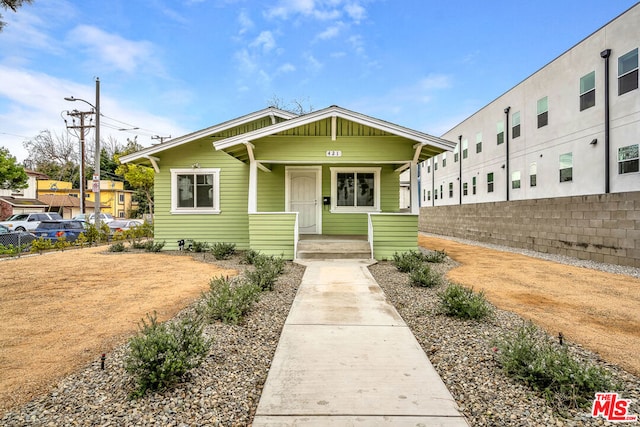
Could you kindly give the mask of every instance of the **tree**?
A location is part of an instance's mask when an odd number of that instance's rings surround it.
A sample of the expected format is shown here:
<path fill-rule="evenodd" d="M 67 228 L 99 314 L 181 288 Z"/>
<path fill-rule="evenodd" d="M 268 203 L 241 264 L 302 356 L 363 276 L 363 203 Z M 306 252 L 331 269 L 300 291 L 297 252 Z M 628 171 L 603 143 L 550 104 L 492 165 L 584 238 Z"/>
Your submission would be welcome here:
<path fill-rule="evenodd" d="M 116 174 L 123 176 L 126 181 L 138 192 L 143 194 L 149 209 L 149 213 L 153 214 L 153 197 L 154 175 L 154 170 L 147 166 L 131 164 L 120 164 L 116 170 Z M 128 139 L 127 145 L 121 155 L 117 155 L 116 158 L 119 163 L 119 158 L 123 155 L 130 154 L 141 150 L 143 147 L 137 143 L 137 136 L 132 140 Z"/>
<path fill-rule="evenodd" d="M 307 114 L 315 110 L 314 109 L 310 102 L 308 98 L 302 100 L 294 99 L 289 102 L 284 101 L 283 99 L 274 94 L 267 102 L 268 107 L 273 107 L 299 115 Z"/>
<path fill-rule="evenodd" d="M 72 140 L 68 134 L 58 135 L 48 130 L 43 130 L 37 136 L 24 142 L 23 145 L 29 154 L 25 162 L 32 169 L 38 172 L 46 174 L 53 179 L 73 182 L 76 186 L 80 183 L 79 170 L 79 145 L 76 140 Z M 87 178 L 86 172 L 84 179 Z"/>
<path fill-rule="evenodd" d="M 13 12 L 17 12 L 17 9 L 23 5 L 23 3 L 32 3 L 32 0 L 0 0 L 0 6 L 5 10 L 11 9 Z M 2 14 L 0 14 L 0 31 L 2 31 L 6 23 L 2 20 Z"/>
<path fill-rule="evenodd" d="M 23 167 L 17 164 L 15 157 L 10 155 L 9 151 L 3 147 L 0 147 L 0 188 L 5 189 L 11 189 L 15 190 L 27 188 L 28 186 L 28 177 Z"/>

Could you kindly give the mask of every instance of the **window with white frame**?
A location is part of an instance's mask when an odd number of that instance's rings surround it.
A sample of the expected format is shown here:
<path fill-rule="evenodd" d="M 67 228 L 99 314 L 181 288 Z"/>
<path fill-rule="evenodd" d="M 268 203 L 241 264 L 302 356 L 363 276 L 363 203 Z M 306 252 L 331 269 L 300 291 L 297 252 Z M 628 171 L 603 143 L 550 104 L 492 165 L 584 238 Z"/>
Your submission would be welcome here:
<path fill-rule="evenodd" d="M 488 173 L 487 176 L 487 192 L 490 193 L 494 191 L 494 174 L 492 173 Z"/>
<path fill-rule="evenodd" d="M 504 122 L 502 121 L 498 121 L 496 127 L 497 145 L 504 143 L 504 135 L 505 137 L 504 130 Z"/>
<path fill-rule="evenodd" d="M 458 162 L 459 160 L 459 155 L 460 143 L 457 143 L 454 149 L 454 162 Z"/>
<path fill-rule="evenodd" d="M 452 198 L 454 193 L 453 184 L 454 183 L 450 182 L 448 188 L 449 186 L 449 198 Z"/>
<path fill-rule="evenodd" d="M 472 178 L 472 195 L 476 195 L 477 189 L 477 180 L 475 176 L 473 177 Z"/>
<path fill-rule="evenodd" d="M 560 155 L 559 160 L 559 178 L 560 182 L 572 182 L 572 172 L 573 166 L 572 153 L 566 153 Z"/>
<path fill-rule="evenodd" d="M 463 184 L 463 195 L 466 196 L 468 195 L 468 184 L 469 183 L 465 182 Z"/>
<path fill-rule="evenodd" d="M 379 211 L 380 201 L 380 168 L 351 168 L 335 167 L 331 169 L 332 210 L 339 212 L 370 212 Z"/>
<path fill-rule="evenodd" d="M 442 153 L 442 167 L 445 168 L 446 166 L 446 162 L 447 158 L 446 153 L 447 152 Z"/>
<path fill-rule="evenodd" d="M 219 185 L 220 169 L 216 168 L 188 169 L 171 169 L 171 196 L 172 200 L 171 213 L 176 214 L 216 214 L 220 212 L 219 201 Z"/>
<path fill-rule="evenodd" d="M 530 165 L 529 177 L 530 179 L 530 187 L 536 187 L 537 185 L 537 163 L 533 161 Z"/>
<path fill-rule="evenodd" d="M 580 78 L 580 112 L 591 107 L 595 106 L 595 71 L 593 71 Z"/>
<path fill-rule="evenodd" d="M 462 141 L 462 158 L 465 159 L 468 157 L 468 140 L 466 139 Z"/>
<path fill-rule="evenodd" d="M 438 161 L 437 156 L 433 158 L 434 160 L 434 171 L 438 170 Z"/>
<path fill-rule="evenodd" d="M 481 153 L 482 151 L 482 134 L 480 131 L 476 136 L 476 153 Z"/>
<path fill-rule="evenodd" d="M 633 50 L 618 58 L 618 94 L 621 95 L 638 88 L 638 48 Z"/>
<path fill-rule="evenodd" d="M 627 146 L 618 148 L 618 173 L 621 174 L 631 173 L 635 172 L 639 172 L 640 168 L 639 144 L 635 144 Z"/>
<path fill-rule="evenodd" d="M 119 193 L 118 196 L 119 200 L 119 204 L 124 204 L 125 200 L 125 195 L 123 193 Z"/>
<path fill-rule="evenodd" d="M 512 189 L 517 189 L 521 188 L 521 178 L 520 171 L 514 171 L 512 174 L 512 181 L 511 179 L 512 185 Z"/>
<path fill-rule="evenodd" d="M 548 125 L 548 97 L 544 97 L 537 101 L 537 127 L 540 128 Z"/>
<path fill-rule="evenodd" d="M 521 132 L 520 113 L 521 112 L 514 112 L 512 116 L 512 138 L 516 138 L 520 136 Z"/>

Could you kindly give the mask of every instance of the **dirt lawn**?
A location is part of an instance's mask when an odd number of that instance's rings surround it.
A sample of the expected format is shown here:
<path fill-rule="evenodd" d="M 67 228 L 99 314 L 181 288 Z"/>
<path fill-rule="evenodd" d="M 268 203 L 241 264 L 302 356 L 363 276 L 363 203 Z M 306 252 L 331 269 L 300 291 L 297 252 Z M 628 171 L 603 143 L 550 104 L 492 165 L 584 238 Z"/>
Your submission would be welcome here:
<path fill-rule="evenodd" d="M 447 276 L 449 280 L 470 287 L 477 291 L 483 290 L 488 300 L 501 309 L 511 311 L 542 326 L 548 333 L 557 336 L 560 331 L 568 340 L 578 343 L 600 355 L 605 360 L 616 364 L 636 375 L 640 375 L 640 279 L 560 264 L 516 254 L 463 244 L 448 240 L 420 235 L 418 244 L 429 249 L 445 250 L 450 257 L 462 265 L 450 271 Z"/>
<path fill-rule="evenodd" d="M 105 353 L 109 352 L 138 330 L 138 324 L 147 314 L 156 311 L 159 320 L 169 319 L 200 296 L 201 292 L 207 289 L 211 278 L 219 274 L 234 275 L 235 271 L 223 270 L 212 264 L 196 261 L 190 256 L 144 253 L 106 253 L 105 246 L 0 261 L 0 415 L 10 407 L 25 402 L 37 394 L 45 391 L 61 379 Z"/>

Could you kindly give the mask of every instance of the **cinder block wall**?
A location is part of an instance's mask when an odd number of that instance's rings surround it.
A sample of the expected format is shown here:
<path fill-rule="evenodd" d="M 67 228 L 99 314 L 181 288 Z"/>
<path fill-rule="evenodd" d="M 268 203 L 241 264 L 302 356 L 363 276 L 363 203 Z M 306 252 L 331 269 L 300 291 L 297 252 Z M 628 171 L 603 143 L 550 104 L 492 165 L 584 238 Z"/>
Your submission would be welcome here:
<path fill-rule="evenodd" d="M 496 202 L 420 208 L 419 231 L 538 251 L 615 264 L 640 267 L 640 192 L 621 193 L 503 202 Z"/>

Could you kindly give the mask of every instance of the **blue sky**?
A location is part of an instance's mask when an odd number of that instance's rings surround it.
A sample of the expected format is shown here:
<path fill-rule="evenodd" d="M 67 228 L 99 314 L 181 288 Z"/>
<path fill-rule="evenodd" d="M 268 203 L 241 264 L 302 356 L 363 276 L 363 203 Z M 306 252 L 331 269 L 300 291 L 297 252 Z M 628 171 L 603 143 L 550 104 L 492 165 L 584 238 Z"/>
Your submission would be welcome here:
<path fill-rule="evenodd" d="M 21 161 L 26 157 L 22 142 L 46 129 L 61 135 L 66 132 L 60 112 L 85 107 L 81 102 L 69 103 L 62 98 L 72 95 L 94 103 L 96 76 L 101 83 L 102 136 L 123 142 L 137 134 L 139 142 L 148 147 L 154 135 L 177 137 L 266 107 L 275 96 L 288 104 L 296 99 L 314 110 L 336 105 L 439 136 L 635 4 L 636 0 L 539 0 L 535 2 L 493 0 L 489 1 L 437 0 L 97 0 L 37 0 L 15 12 L 2 12 L 7 25 L 0 35 L 0 143 Z M 138 131 L 117 131 L 138 126 Z"/>

